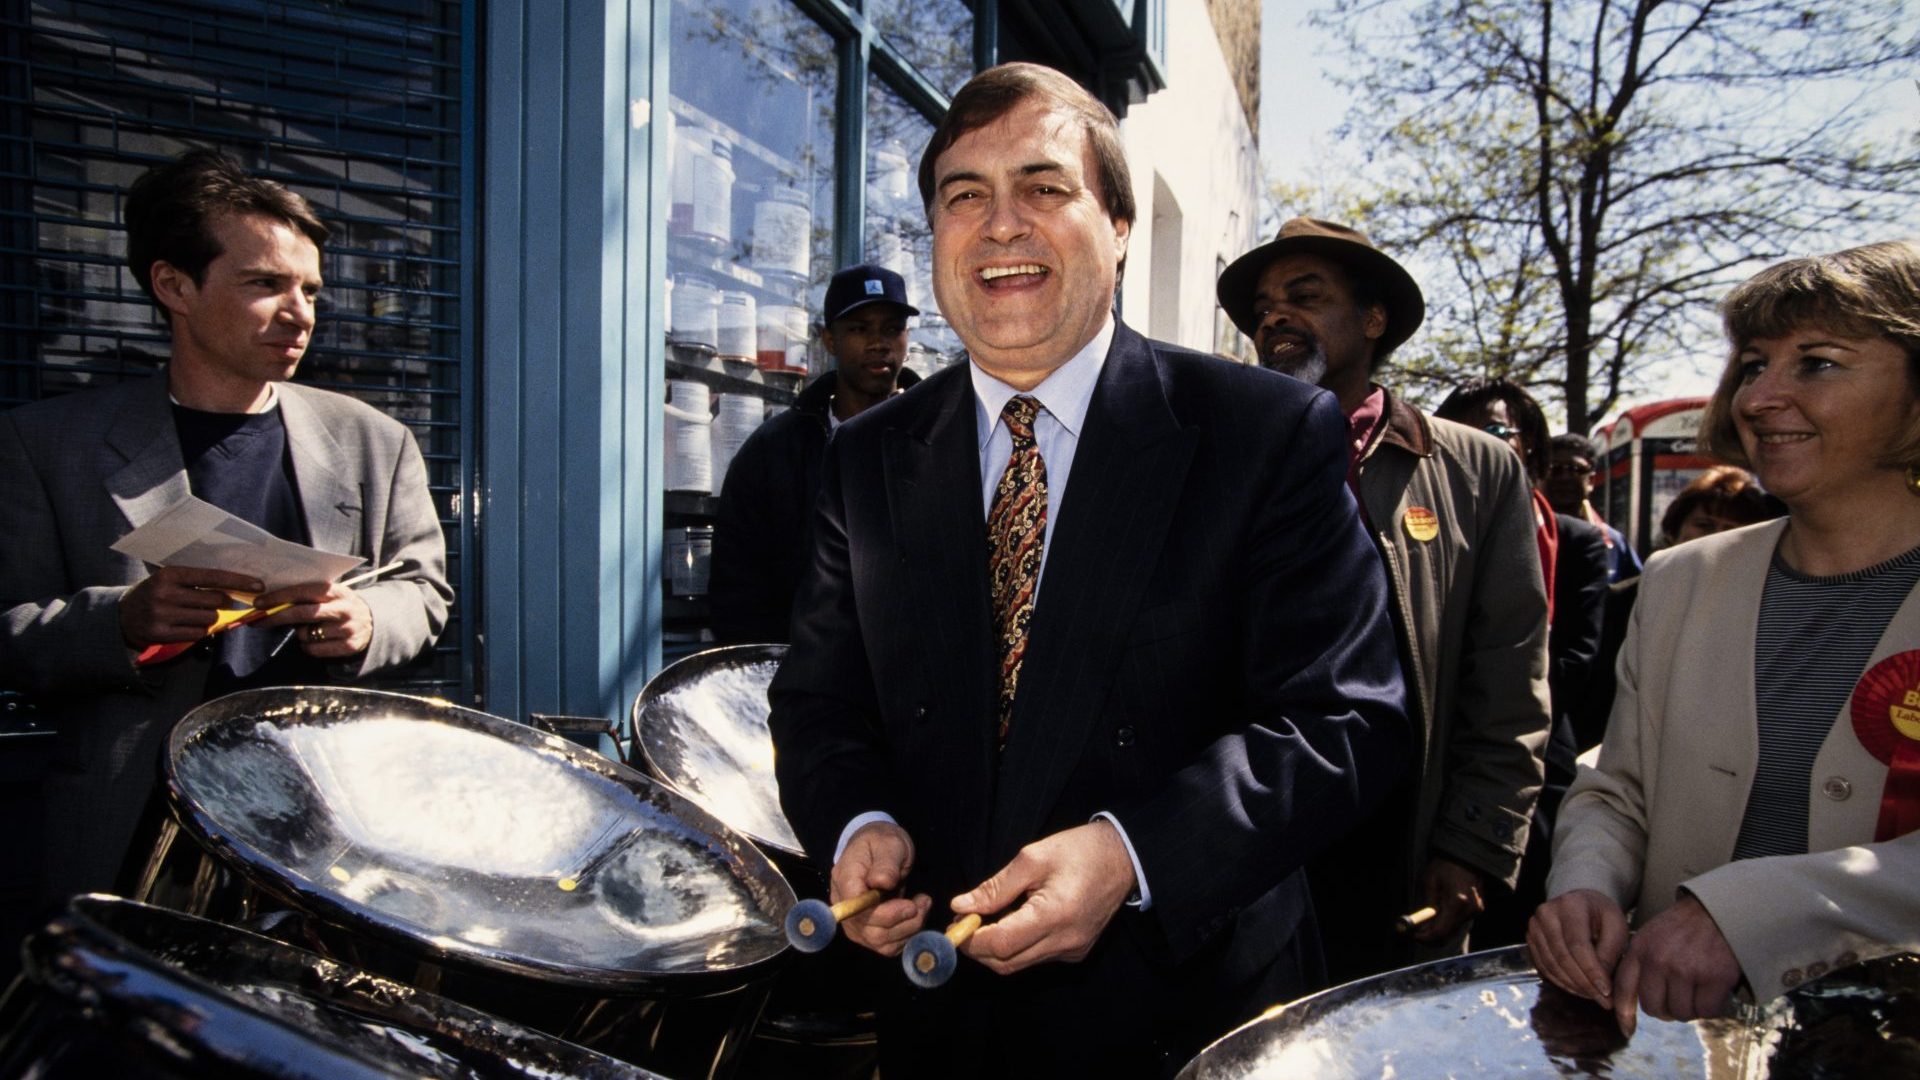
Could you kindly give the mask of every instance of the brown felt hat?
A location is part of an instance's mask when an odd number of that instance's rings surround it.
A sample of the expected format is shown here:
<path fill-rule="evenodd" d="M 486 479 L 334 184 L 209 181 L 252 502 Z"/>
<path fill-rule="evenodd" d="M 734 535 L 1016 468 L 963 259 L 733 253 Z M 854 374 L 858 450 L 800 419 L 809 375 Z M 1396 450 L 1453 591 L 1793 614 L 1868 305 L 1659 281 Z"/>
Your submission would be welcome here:
<path fill-rule="evenodd" d="M 1282 224 L 1277 238 L 1242 255 L 1223 271 L 1217 283 L 1218 301 L 1239 330 L 1253 338 L 1259 325 L 1253 314 L 1254 300 L 1260 277 L 1275 259 L 1290 254 L 1314 254 L 1337 261 L 1356 277 L 1371 282 L 1386 311 L 1387 327 L 1376 347 L 1376 356 L 1383 356 L 1405 341 L 1424 319 L 1424 297 L 1410 273 L 1374 246 L 1365 234 L 1344 225 L 1305 217 L 1295 217 Z"/>

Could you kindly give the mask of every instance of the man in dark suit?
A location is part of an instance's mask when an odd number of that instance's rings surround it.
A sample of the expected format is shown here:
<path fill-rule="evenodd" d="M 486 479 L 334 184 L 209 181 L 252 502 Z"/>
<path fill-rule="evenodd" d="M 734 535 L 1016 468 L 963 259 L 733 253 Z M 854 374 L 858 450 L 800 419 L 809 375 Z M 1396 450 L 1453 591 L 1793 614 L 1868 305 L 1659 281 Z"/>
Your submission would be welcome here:
<path fill-rule="evenodd" d="M 794 644 L 770 691 L 782 803 L 811 854 L 832 864 L 833 897 L 903 890 L 842 928 L 855 942 L 887 954 L 950 911 L 987 916 L 951 984 L 881 1004 L 881 1055 L 885 1075 L 1153 1075 L 1172 1072 L 1208 1040 L 1304 988 L 1321 966 L 1302 864 L 1356 824 L 1397 778 L 1410 740 L 1382 572 L 1344 484 L 1346 424 L 1333 397 L 1294 380 L 1144 339 L 1113 319 L 1111 305 L 1134 215 L 1131 184 L 1113 116 L 1073 82 L 1046 68 L 1014 63 L 982 73 L 960 91 L 922 159 L 919 181 L 932 224 L 935 295 L 971 358 L 846 424 L 830 444 L 814 526 L 813 558 L 795 604 Z"/>

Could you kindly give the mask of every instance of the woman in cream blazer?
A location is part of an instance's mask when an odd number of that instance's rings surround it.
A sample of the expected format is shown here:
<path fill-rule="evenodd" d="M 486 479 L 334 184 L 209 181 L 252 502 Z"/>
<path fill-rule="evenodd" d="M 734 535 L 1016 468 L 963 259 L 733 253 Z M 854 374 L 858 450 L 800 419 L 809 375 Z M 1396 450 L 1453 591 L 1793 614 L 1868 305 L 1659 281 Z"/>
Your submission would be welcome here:
<path fill-rule="evenodd" d="M 1817 751 L 1806 792 L 1806 852 L 1732 861 L 1762 753 L 1756 701 L 1756 635 L 1770 566 L 1777 555 L 1788 570 L 1815 580 L 1910 563 L 1920 539 L 1920 245 L 1893 242 L 1780 264 L 1739 287 L 1723 306 L 1734 353 L 1702 425 L 1710 449 L 1749 468 L 1790 508 L 1788 518 L 1709 537 L 1661 553 L 1649 561 L 1619 664 L 1619 690 L 1596 766 L 1583 766 L 1561 810 L 1545 904 L 1533 916 L 1528 942 L 1543 977 L 1613 1009 L 1630 1032 L 1639 1006 L 1662 1019 L 1686 1019 L 1721 1012 L 1742 979 L 1755 998 L 1767 998 L 1860 959 L 1895 951 L 1920 951 L 1920 831 L 1881 837 L 1886 819 L 1911 825 L 1920 809 L 1886 810 L 1888 739 L 1873 737 L 1879 756 L 1861 740 L 1854 716 L 1864 709 L 1892 735 L 1893 755 L 1920 752 L 1920 588 L 1910 589 L 1887 625 Z M 1857 681 L 1875 671 L 1907 673 L 1900 687 Z"/>

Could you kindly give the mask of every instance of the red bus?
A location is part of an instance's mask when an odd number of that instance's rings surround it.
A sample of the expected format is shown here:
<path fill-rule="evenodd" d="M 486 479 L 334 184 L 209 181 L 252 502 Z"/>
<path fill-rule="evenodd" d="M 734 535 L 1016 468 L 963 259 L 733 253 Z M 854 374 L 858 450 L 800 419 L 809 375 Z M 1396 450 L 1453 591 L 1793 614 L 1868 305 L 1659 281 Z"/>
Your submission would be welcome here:
<path fill-rule="evenodd" d="M 1621 530 L 1643 558 L 1652 552 L 1662 514 L 1675 495 L 1715 461 L 1696 452 L 1696 440 L 1708 398 L 1690 397 L 1656 402 L 1628 409 L 1593 433 L 1592 439 L 1601 456 L 1595 502 L 1608 523 Z"/>

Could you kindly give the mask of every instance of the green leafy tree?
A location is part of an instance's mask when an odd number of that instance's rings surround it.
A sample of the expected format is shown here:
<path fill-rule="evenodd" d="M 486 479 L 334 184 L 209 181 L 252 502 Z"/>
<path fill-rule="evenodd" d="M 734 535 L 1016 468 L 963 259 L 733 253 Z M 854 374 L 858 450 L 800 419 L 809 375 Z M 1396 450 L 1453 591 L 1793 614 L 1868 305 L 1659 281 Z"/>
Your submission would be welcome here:
<path fill-rule="evenodd" d="M 1395 253 L 1418 258 L 1430 306 L 1428 329 L 1396 357 L 1398 379 L 1437 390 L 1470 373 L 1506 374 L 1565 404 L 1569 429 L 1584 432 L 1665 360 L 1717 351 L 1711 305 L 1736 281 L 1771 259 L 1913 233 L 1920 199 L 1920 85 L 1912 81 L 1920 55 L 1920 20 L 1903 0 L 1338 0 L 1314 17 L 1346 45 L 1343 83 L 1355 96 L 1341 136 L 1364 159 L 1349 189 L 1327 200 Z M 1889 120 L 1883 105 L 1889 83 L 1898 82 L 1906 114 Z"/>

